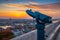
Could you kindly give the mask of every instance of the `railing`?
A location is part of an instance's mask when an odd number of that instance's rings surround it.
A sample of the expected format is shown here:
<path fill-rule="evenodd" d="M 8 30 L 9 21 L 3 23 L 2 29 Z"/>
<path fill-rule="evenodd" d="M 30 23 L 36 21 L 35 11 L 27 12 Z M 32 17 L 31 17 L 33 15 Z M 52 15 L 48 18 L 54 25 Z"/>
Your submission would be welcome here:
<path fill-rule="evenodd" d="M 23 34 L 24 35 L 19 36 L 10 40 L 37 40 L 37 30 L 33 30 L 34 31 L 28 32 L 29 33 Z M 59 33 L 59 30 L 60 30 L 60 25 L 59 25 L 60 24 L 60 21 L 50 25 L 56 25 L 57 26 L 51 34 L 50 36 L 46 38 L 46 40 L 55 40 L 55 39 L 58 33 Z M 46 30 L 47 30 L 47 27 L 46 27 Z M 59 26 L 58 25 L 59 25 Z"/>
<path fill-rule="evenodd" d="M 60 31 L 60 25 L 57 27 L 56 28 L 54 32 L 53 32 L 47 40 L 57 40 L 57 37 Z"/>

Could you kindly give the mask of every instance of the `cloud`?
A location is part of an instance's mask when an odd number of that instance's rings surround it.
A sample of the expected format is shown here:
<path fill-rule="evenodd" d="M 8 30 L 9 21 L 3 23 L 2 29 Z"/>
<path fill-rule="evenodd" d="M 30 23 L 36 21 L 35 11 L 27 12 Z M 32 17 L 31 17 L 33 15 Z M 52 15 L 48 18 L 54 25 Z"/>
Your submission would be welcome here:
<path fill-rule="evenodd" d="M 35 2 L 29 2 L 30 5 L 39 5 L 39 3 Z"/>
<path fill-rule="evenodd" d="M 60 5 L 59 3 L 50 4 L 48 5 L 48 4 L 45 4 L 45 5 L 35 5 L 35 3 L 32 2 L 33 5 L 29 4 L 29 5 L 24 5 L 24 4 L 5 4 L 5 6 L 8 8 L 8 10 L 7 9 L 5 13 L 7 12 L 7 15 L 9 12 L 12 13 L 12 14 L 9 15 L 12 15 L 11 17 L 13 17 L 14 16 L 14 18 L 25 18 L 25 17 L 30 18 L 30 16 L 28 16 L 25 11 L 28 9 L 30 9 L 31 8 L 32 10 L 41 12 L 42 13 L 53 17 L 59 17 L 60 16 L 60 7 L 58 7 Z M 13 9 L 13 10 L 10 10 L 10 9 Z M 36 4 L 38 4 L 37 2 Z M 8 11 L 9 9 L 10 11 Z M 0 12 L 0 13 L 2 13 Z"/>

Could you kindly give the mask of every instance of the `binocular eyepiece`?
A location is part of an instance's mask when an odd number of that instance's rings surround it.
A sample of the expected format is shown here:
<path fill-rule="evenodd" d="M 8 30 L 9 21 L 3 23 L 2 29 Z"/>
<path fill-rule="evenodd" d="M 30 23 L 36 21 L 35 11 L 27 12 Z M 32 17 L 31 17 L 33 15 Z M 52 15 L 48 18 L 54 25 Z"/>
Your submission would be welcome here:
<path fill-rule="evenodd" d="M 30 15 L 32 17 L 38 19 L 43 22 L 46 23 L 52 23 L 52 17 L 46 15 L 36 11 L 37 12 L 33 12 L 30 8 L 30 10 L 26 10 L 26 13 Z"/>

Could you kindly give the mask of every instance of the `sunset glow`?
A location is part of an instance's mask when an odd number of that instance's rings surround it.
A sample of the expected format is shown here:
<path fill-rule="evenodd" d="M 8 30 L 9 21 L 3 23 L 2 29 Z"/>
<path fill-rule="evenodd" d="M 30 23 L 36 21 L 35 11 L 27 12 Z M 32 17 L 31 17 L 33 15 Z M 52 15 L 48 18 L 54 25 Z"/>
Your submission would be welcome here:
<path fill-rule="evenodd" d="M 31 9 L 35 11 L 38 11 L 44 14 L 54 17 L 60 17 L 60 5 L 54 4 L 47 4 L 39 5 L 39 3 L 37 2 L 31 2 L 27 3 L 24 4 L 22 3 L 20 4 L 16 3 L 12 3 L 6 4 L 8 3 L 4 4 L 0 4 L 0 18 L 19 18 L 17 19 L 24 18 L 31 18 L 26 12 L 27 9 Z M 60 4 L 60 3 L 59 2 L 59 4 Z"/>

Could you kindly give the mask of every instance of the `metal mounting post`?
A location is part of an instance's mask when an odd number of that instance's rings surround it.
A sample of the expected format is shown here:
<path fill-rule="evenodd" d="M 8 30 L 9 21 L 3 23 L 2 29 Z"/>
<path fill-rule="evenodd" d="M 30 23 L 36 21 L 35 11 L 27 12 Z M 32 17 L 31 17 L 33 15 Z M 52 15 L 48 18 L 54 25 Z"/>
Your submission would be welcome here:
<path fill-rule="evenodd" d="M 45 23 L 39 22 L 38 18 L 37 20 L 36 18 L 37 25 L 36 23 L 37 33 L 37 40 L 45 40 L 45 29 L 44 31 L 45 27 Z"/>

